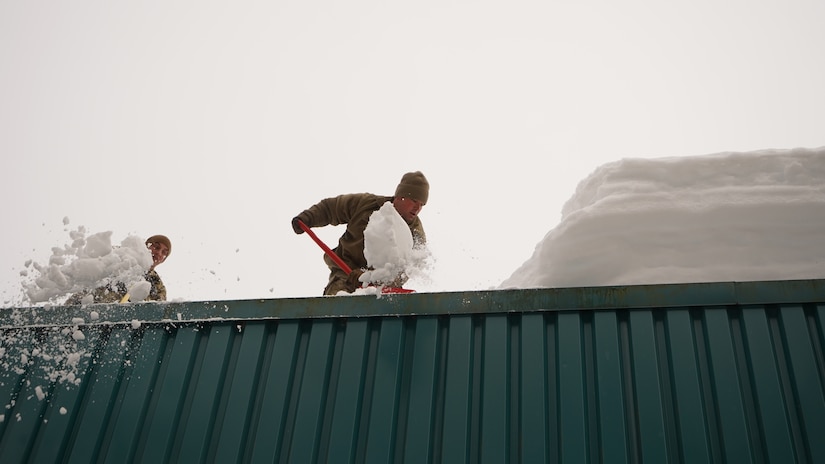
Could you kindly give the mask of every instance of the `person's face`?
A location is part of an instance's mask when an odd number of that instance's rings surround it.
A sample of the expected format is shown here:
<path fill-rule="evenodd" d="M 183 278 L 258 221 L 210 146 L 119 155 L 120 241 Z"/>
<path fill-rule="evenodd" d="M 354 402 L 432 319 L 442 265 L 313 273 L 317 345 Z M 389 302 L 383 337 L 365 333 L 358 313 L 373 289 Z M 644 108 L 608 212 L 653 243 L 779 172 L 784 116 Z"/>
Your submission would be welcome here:
<path fill-rule="evenodd" d="M 422 202 L 404 197 L 396 197 L 393 202 L 393 205 L 399 214 L 408 224 L 412 223 L 422 209 L 424 205 Z"/>
<path fill-rule="evenodd" d="M 164 262 L 169 253 L 169 249 L 164 243 L 155 242 L 147 245 L 147 247 L 150 251 L 153 259 L 153 267 L 158 265 Z"/>

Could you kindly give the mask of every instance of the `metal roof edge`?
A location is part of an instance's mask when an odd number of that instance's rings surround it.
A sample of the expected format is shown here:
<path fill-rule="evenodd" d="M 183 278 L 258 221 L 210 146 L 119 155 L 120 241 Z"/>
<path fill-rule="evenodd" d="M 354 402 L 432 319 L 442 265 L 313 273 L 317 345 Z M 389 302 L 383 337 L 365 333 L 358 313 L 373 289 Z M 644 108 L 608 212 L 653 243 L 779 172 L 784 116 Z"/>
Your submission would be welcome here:
<path fill-rule="evenodd" d="M 825 279 L 803 280 L 689 283 L 588 287 L 512 289 L 476 291 L 345 296 L 186 302 L 147 302 L 141 303 L 11 308 L 0 308 L 0 328 L 65 325 L 156 323 L 215 320 L 282 319 L 419 315 L 437 315 L 483 313 L 616 309 L 673 307 L 825 302 Z"/>

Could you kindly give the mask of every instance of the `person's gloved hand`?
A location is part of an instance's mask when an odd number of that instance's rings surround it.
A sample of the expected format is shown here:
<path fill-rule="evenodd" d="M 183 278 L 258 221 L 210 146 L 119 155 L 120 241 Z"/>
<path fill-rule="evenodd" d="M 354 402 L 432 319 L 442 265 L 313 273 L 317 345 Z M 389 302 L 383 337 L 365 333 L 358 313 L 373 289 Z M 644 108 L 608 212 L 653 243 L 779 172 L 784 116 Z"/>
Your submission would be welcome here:
<path fill-rule="evenodd" d="M 347 289 L 350 294 L 359 288 L 361 288 L 362 284 L 359 279 L 361 275 L 365 272 L 364 269 L 353 269 L 348 276 L 347 281 Z"/>
<path fill-rule="evenodd" d="M 294 231 L 296 234 L 300 234 L 304 233 L 304 230 L 300 227 L 299 222 L 299 221 L 303 221 L 297 216 L 292 219 L 292 227 Z"/>

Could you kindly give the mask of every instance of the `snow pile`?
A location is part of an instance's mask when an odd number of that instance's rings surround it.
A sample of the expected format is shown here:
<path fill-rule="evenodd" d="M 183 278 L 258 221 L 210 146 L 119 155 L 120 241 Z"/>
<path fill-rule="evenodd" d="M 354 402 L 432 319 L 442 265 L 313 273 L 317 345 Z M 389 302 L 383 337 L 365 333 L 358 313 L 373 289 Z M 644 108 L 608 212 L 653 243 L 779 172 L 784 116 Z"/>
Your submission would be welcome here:
<path fill-rule="evenodd" d="M 114 282 L 123 282 L 128 289 L 136 291 L 137 295 L 133 295 L 132 301 L 141 301 L 148 293 L 149 284 L 143 277 L 153 263 L 151 254 L 140 237 L 128 236 L 117 246 L 113 247 L 111 241 L 112 231 L 96 233 L 88 236 L 85 227 L 81 226 L 69 232 L 71 242 L 62 247 L 53 247 L 47 264 L 28 261 L 25 268 L 21 273 L 25 295 L 31 304 L 47 302 L 58 303 L 75 292 L 96 288 Z M 145 288 L 147 293 L 141 298 L 137 298 Z M 91 295 L 85 302 L 91 302 Z M 68 219 L 64 219 L 64 224 L 68 224 Z"/>
<path fill-rule="evenodd" d="M 500 288 L 556 287 L 825 278 L 825 164 L 824 147 L 817 149 L 769 150 L 690 157 L 650 159 L 625 159 L 601 166 L 579 184 L 575 193 L 563 208 L 561 221 L 536 247 L 532 256 L 501 284 Z"/>
<path fill-rule="evenodd" d="M 371 270 L 366 271 L 359 279 L 363 282 L 397 286 L 395 281 L 400 274 L 409 279 L 416 279 L 423 280 L 427 278 L 430 254 L 426 247 L 415 244 L 409 227 L 394 208 L 391 202 L 386 202 L 380 209 L 372 213 L 364 233 L 365 242 L 364 247 L 364 255 Z M 355 293 L 364 292 L 367 290 L 359 290 Z M 404 284 L 408 288 L 414 288 Z"/>

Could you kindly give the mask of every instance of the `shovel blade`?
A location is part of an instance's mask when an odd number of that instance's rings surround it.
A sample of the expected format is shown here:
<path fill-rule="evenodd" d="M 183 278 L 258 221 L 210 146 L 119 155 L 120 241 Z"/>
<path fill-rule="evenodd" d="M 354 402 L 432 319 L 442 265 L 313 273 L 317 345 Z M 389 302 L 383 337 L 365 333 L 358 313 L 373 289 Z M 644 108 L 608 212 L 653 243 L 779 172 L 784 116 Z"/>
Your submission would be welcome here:
<path fill-rule="evenodd" d="M 416 290 L 402 288 L 400 287 L 382 287 L 381 292 L 383 294 L 393 294 L 414 293 L 415 291 Z"/>

